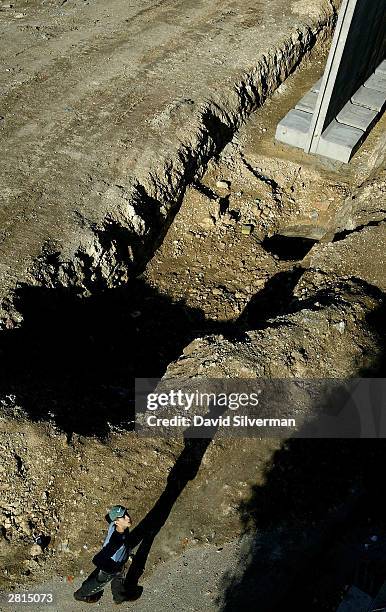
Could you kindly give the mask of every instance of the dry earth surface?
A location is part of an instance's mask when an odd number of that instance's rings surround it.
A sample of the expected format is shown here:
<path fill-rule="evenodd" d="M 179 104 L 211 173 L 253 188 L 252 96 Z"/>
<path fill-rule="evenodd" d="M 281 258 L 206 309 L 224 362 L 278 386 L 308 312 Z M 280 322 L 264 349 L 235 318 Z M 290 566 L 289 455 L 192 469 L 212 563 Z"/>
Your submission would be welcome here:
<path fill-rule="evenodd" d="M 102 286 L 116 286 L 125 282 L 133 266 L 141 265 L 159 243 L 189 181 L 241 123 L 250 110 L 276 88 L 323 31 L 328 34 L 334 4 L 328 0 L 318 0 L 310 10 L 305 2 L 246 2 L 202 0 L 193 2 L 187 0 L 112 2 L 71 0 L 16 2 L 1 4 L 0 25 L 2 34 L 1 109 L 2 164 L 1 187 L 1 290 L 3 325 L 11 325 L 21 318 L 11 301 L 17 283 L 76 286 L 83 291 Z"/>
<path fill-rule="evenodd" d="M 167 383 L 199 376 L 348 377 L 379 372 L 384 359 L 385 119 L 381 120 L 348 166 L 305 155 L 273 142 L 276 123 L 322 73 L 331 26 L 332 2 L 315 2 L 233 2 L 88 2 L 84 1 L 1 3 L 2 54 L 0 131 L 4 147 L 1 194 L 2 384 L 1 445 L 3 454 L 0 523 L 1 587 L 6 590 L 21 584 L 57 591 L 61 610 L 83 609 L 72 600 L 72 592 L 98 549 L 106 526 L 103 516 L 113 502 L 128 504 L 137 525 L 168 487 L 174 487 L 177 466 L 187 467 L 173 504 L 164 506 L 146 567 L 143 598 L 132 609 L 234 610 L 246 575 L 245 592 L 266 602 L 260 610 L 272 610 L 322 538 L 322 529 L 343 520 L 362 489 L 367 471 L 383 449 L 364 448 L 361 463 L 355 445 L 288 443 L 275 439 L 216 440 L 207 446 L 184 446 L 181 440 L 143 439 L 128 430 L 132 417 L 132 377 L 162 375 Z M 318 464 L 319 481 L 310 487 L 311 469 Z M 287 558 L 298 559 L 298 570 L 289 570 Z M 42 549 L 33 542 L 36 536 L 47 538 Z M 302 66 L 280 85 L 301 58 Z M 283 489 L 288 505 L 279 511 Z M 97 607 L 111 609 L 106 596 Z M 259 576 L 252 589 L 248 575 Z M 322 491 L 317 508 L 311 502 Z M 262 567 L 255 567 L 257 549 Z"/>

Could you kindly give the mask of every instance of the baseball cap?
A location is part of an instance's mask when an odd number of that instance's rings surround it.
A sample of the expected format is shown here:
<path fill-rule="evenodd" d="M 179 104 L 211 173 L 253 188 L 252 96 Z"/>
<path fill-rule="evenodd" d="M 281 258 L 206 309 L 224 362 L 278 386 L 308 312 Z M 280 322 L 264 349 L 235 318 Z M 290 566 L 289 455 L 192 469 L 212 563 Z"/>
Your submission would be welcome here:
<path fill-rule="evenodd" d="M 118 505 L 114 505 L 111 509 L 108 514 L 109 517 L 111 521 L 113 521 L 124 516 L 127 511 L 127 510 L 124 506 Z"/>

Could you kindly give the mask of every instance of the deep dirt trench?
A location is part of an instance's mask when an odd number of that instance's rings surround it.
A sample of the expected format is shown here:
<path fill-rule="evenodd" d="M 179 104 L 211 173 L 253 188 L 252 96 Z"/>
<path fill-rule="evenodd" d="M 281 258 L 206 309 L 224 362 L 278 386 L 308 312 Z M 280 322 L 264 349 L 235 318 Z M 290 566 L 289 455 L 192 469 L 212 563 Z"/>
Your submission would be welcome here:
<path fill-rule="evenodd" d="M 356 247 L 346 241 L 375 230 L 380 241 L 385 227 L 376 193 L 382 190 L 382 167 L 372 151 L 381 142 L 384 123 L 377 126 L 350 167 L 335 166 L 273 144 L 274 127 L 297 96 L 319 78 L 323 65 L 318 49 L 239 131 L 243 114 L 221 120 L 210 114 L 207 132 L 216 142 L 202 162 L 208 169 L 197 174 L 196 157 L 172 194 L 178 213 L 164 226 L 150 252 L 154 254 L 140 275 L 121 286 L 104 288 L 102 276 L 92 275 L 93 261 L 83 251 L 70 265 L 51 252 L 43 258 L 34 272 L 44 286 L 20 286 L 13 305 L 22 316 L 22 325 L 3 330 L 1 347 L 4 366 L 2 413 L 11 433 L 5 472 L 7 507 L 3 509 L 4 535 L 1 552 L 15 557 L 2 581 L 8 585 L 66 572 L 77 577 L 105 528 L 97 522 L 111 503 L 111 490 L 132 506 L 138 517 L 144 517 L 168 489 L 166 478 L 181 457 L 181 443 L 140 442 L 131 435 L 133 416 L 133 383 L 135 376 L 172 376 L 184 349 L 192 358 L 190 374 L 210 359 L 218 346 L 226 368 L 228 355 L 237 363 L 227 371 L 239 375 L 238 351 L 251 345 L 267 347 L 259 362 L 246 363 L 257 376 L 274 364 L 268 374 L 313 376 L 316 370 L 340 376 L 358 374 L 384 375 L 381 344 L 385 286 L 382 254 L 373 266 L 357 272 L 336 266 L 350 263 L 350 257 L 328 256 L 330 244 L 343 245 L 362 260 L 374 237 Z M 337 571 L 339 580 L 329 582 L 327 567 L 347 518 L 347 531 L 360 530 L 369 503 L 379 507 L 384 498 L 376 496 L 376 471 L 385 456 L 383 446 L 363 450 L 357 440 L 344 444 L 333 441 L 284 443 L 263 441 L 209 445 L 199 457 L 194 478 L 179 490 L 149 558 L 148 569 L 192 546 L 221 545 L 243 533 L 265 530 L 259 553 L 234 576 L 231 567 L 210 602 L 214 609 L 234 610 L 242 594 L 249 606 L 251 596 L 272 593 L 275 575 L 289 578 L 284 594 L 311 610 L 315 596 L 320 598 L 315 610 L 334 609 L 344 579 L 354 574 Z M 324 517 L 357 486 L 367 501 L 337 520 L 333 530 Z M 291 572 L 291 554 L 300 561 L 305 548 L 321 575 L 311 569 L 306 594 L 298 571 Z M 52 543 L 40 557 L 31 559 L 28 550 L 33 532 L 52 533 Z M 123 255 L 127 234 L 114 224 L 109 235 L 118 259 Z M 101 529 L 95 534 L 79 520 L 92 507 L 93 520 Z M 141 191 L 141 204 L 157 208 L 160 200 Z M 364 184 L 369 191 L 359 212 L 351 207 L 362 197 Z M 267 578 L 251 589 L 250 581 L 266 572 Z M 318 520 L 323 526 L 319 541 L 312 529 Z M 383 529 L 382 517 L 374 516 L 372 526 Z M 310 349 L 318 345 L 318 330 L 322 356 Z M 301 330 L 294 344 L 290 329 Z M 62 472 L 53 484 L 51 472 Z M 358 544 L 363 532 L 348 543 Z M 348 210 L 346 219 L 340 217 L 342 207 Z M 163 191 L 156 179 L 155 193 Z M 139 253 L 144 244 L 133 242 Z M 284 482 L 286 503 L 282 504 Z M 247 109 L 256 105 L 253 97 Z"/>
<path fill-rule="evenodd" d="M 221 334 L 230 338 L 242 338 L 245 330 L 264 327 L 267 320 L 288 311 L 291 300 L 295 302 L 292 291 L 303 271 L 301 265 L 275 273 L 255 295 L 242 307 L 239 302 L 247 297 L 240 293 L 236 296 L 227 289 L 218 288 L 220 306 L 226 318 L 219 320 L 218 315 L 211 318 L 199 307 L 187 306 L 183 300 L 174 301 L 141 278 L 134 280 L 124 289 L 111 289 L 98 296 L 85 299 L 68 289 L 55 290 L 36 288 L 24 288 L 19 294 L 23 324 L 22 328 L 4 332 L 2 339 L 2 355 L 5 365 L 2 376 L 1 390 L 4 397 L 9 397 L 8 411 L 12 412 L 12 396 L 33 421 L 49 418 L 70 436 L 74 434 L 106 436 L 113 427 L 131 429 L 134 416 L 134 377 L 162 377 L 169 363 L 178 358 L 185 346 L 200 335 Z M 298 249 L 303 249 L 303 239 L 299 239 L 301 244 Z M 291 258 L 295 261 L 296 256 L 292 250 Z M 290 239 L 292 246 L 297 239 Z M 74 405 L 80 410 L 74 413 Z"/>
<path fill-rule="evenodd" d="M 162 179 L 153 177 L 159 191 L 151 196 L 140 186 L 137 195 L 143 209 L 161 208 L 165 197 L 175 200 L 174 207 L 180 210 L 166 234 L 171 218 L 162 229 L 156 224 L 147 238 L 152 247 L 148 253 L 142 241 L 131 235 L 130 248 L 138 251 L 137 266 L 141 268 L 153 252 L 157 252 L 141 275 L 127 280 L 126 285 L 107 288 L 91 257 L 82 251 L 72 262 L 62 262 L 60 253 L 45 251 L 31 268 L 38 285 L 20 284 L 12 298 L 12 307 L 21 323 L 8 322 L 2 334 L 1 348 L 4 364 L 0 383 L 5 411 L 18 413 L 18 405 L 35 421 L 48 417 L 71 437 L 72 433 L 105 436 L 114 427 L 131 430 L 133 415 L 133 382 L 135 377 L 161 377 L 170 362 L 178 358 L 185 346 L 197 336 L 211 333 L 237 337 L 245 330 L 263 325 L 266 319 L 284 312 L 301 269 L 295 267 L 314 243 L 312 239 L 274 234 L 282 218 L 297 213 L 292 184 L 288 195 L 275 179 L 253 169 L 232 140 L 233 135 L 254 107 L 263 102 L 271 85 L 256 89 L 251 74 L 249 82 L 238 86 L 239 105 L 230 114 L 204 112 L 204 138 L 212 142 L 209 148 L 200 145 L 183 160 L 184 170 L 179 187 L 171 184 L 174 169 Z M 127 273 L 131 265 L 127 260 L 127 231 L 111 222 L 108 241 Z M 310 34 L 309 39 L 286 54 L 292 57 L 287 69 L 291 71 L 315 43 L 316 37 Z M 216 187 L 215 174 L 221 182 L 222 166 L 233 174 L 242 187 Z M 317 55 L 324 51 L 329 24 L 318 36 Z M 251 237 L 241 234 L 243 226 L 254 228 Z M 212 158 L 206 181 L 202 180 L 202 172 Z M 218 166 L 222 151 L 228 144 L 229 149 Z M 320 69 L 318 65 L 310 78 L 317 78 Z M 177 201 L 169 189 L 176 189 Z M 258 78 L 264 82 L 264 70 Z"/>
<path fill-rule="evenodd" d="M 128 18 L 121 20 L 125 7 L 116 2 L 105 33 L 101 35 L 99 23 L 106 19 L 104 2 L 95 3 L 93 10 L 98 18 L 89 29 L 88 7 L 76 2 L 59 10 L 55 4 L 45 7 L 40 18 L 66 34 L 51 44 L 47 55 L 42 41 L 41 64 L 24 56 L 20 61 L 21 80 L 14 79 L 15 67 L 9 68 L 12 77 L 5 84 L 6 94 L 3 132 L 6 149 L 5 188 L 6 193 L 2 250 L 4 270 L 1 305 L 4 326 L 19 325 L 21 318 L 13 304 L 14 278 L 20 283 L 53 287 L 75 287 L 85 295 L 110 287 L 122 286 L 145 265 L 163 239 L 189 184 L 200 175 L 210 159 L 219 152 L 255 108 L 261 105 L 319 40 L 329 38 L 336 15 L 334 3 L 321 1 L 316 11 L 297 6 L 288 12 L 283 33 L 279 26 L 285 17 L 281 0 L 256 8 L 244 4 L 241 16 L 222 2 L 220 17 L 213 3 L 202 0 L 197 7 L 174 1 L 154 5 L 150 11 L 156 32 L 149 50 L 148 25 L 141 6 L 133 3 Z M 268 52 L 263 43 L 261 53 L 257 53 L 255 32 L 260 32 L 261 42 L 267 34 L 264 20 L 277 25 L 277 45 L 271 33 L 268 37 Z M 202 58 L 189 70 L 195 45 L 203 39 Z M 15 167 L 24 175 L 24 186 L 15 192 L 13 188 Z M 240 75 L 239 56 L 248 58 L 252 47 L 253 53 L 247 69 Z M 35 2 L 26 15 L 29 19 L 39 18 Z M 135 49 L 123 42 L 131 36 L 140 38 Z M 183 27 L 189 26 L 184 48 L 180 49 Z M 206 82 L 214 63 L 216 67 L 214 81 Z M 5 11 L 0 16 L 6 23 L 14 11 Z M 78 12 L 80 34 L 72 25 Z M 171 84 L 165 88 L 170 78 L 170 63 L 174 66 Z M 232 74 L 230 78 L 231 47 L 234 51 Z M 226 49 L 226 62 L 217 55 Z M 298 23 L 298 12 L 307 19 Z M 24 98 L 20 108 L 15 106 L 20 98 Z M 176 82 L 181 84 L 175 99 Z M 35 121 L 31 123 L 30 116 L 35 110 Z M 41 112 L 44 107 L 51 122 Z M 31 33 L 28 24 L 22 31 Z M 69 59 L 63 63 L 63 52 Z"/>

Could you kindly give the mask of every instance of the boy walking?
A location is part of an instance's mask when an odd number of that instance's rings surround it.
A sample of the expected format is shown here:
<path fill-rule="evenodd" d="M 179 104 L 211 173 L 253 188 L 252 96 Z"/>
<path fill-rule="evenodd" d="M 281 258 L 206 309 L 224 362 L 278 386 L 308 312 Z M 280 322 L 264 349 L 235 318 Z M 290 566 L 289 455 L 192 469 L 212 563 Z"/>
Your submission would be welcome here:
<path fill-rule="evenodd" d="M 132 524 L 131 518 L 127 510 L 124 506 L 119 505 L 114 507 L 109 511 L 108 516 L 111 522 L 104 542 L 101 550 L 94 556 L 93 561 L 96 568 L 88 577 L 74 594 L 74 598 L 78 601 L 89 603 L 94 603 L 98 601 L 102 595 L 104 588 L 110 581 L 113 598 L 116 603 L 122 603 L 122 571 L 125 564 L 130 555 L 129 538 L 129 528 Z"/>

